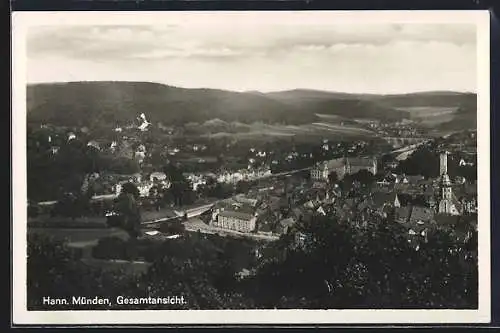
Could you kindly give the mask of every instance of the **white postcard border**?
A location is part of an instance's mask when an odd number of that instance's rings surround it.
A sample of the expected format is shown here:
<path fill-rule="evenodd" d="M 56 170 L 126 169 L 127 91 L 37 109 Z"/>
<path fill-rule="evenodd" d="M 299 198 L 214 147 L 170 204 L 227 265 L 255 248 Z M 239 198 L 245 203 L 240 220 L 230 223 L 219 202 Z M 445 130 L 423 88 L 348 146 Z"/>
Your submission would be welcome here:
<path fill-rule="evenodd" d="M 325 11 L 311 12 L 259 12 L 14 12 L 12 16 L 12 132 L 13 236 L 13 323 L 45 325 L 58 324 L 279 324 L 391 324 L 457 323 L 489 323 L 490 316 L 490 156 L 489 42 L 489 11 L 374 11 L 340 12 Z M 139 25 L 192 20 L 194 24 L 211 22 L 217 24 L 222 16 L 251 24 L 255 24 L 266 17 L 282 24 L 292 24 L 297 20 L 312 24 L 334 19 L 336 23 L 352 23 L 356 21 L 367 23 L 469 23 L 477 25 L 478 129 L 478 192 L 479 214 L 478 220 L 479 240 L 479 310 L 169 310 L 147 311 L 138 310 L 126 311 L 26 311 L 26 249 L 27 219 L 26 200 L 27 196 L 26 169 L 26 34 L 28 27 L 47 25 Z"/>

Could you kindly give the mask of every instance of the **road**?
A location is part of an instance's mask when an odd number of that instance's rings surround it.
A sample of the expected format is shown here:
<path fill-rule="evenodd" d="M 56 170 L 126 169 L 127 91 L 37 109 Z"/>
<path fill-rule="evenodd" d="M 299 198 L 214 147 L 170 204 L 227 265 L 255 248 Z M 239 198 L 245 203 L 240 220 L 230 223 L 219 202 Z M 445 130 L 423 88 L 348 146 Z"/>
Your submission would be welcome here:
<path fill-rule="evenodd" d="M 429 141 L 424 141 L 419 143 L 413 144 L 396 149 L 391 151 L 391 153 L 402 153 L 410 150 L 414 150 L 418 148 L 420 146 L 426 143 L 431 140 L 427 140 Z"/>

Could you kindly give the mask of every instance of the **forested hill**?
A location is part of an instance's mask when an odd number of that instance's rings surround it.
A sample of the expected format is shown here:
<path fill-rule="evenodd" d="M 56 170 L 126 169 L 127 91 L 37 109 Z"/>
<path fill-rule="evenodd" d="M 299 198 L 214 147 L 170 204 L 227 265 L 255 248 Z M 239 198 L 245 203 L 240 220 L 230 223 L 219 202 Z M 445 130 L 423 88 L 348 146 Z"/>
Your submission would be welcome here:
<path fill-rule="evenodd" d="M 448 93 L 444 92 L 386 96 L 350 94 L 308 90 L 294 90 L 272 93 L 244 92 L 244 93 L 210 89 L 190 89 L 174 87 L 155 83 L 98 81 L 100 82 L 76 82 L 27 85 L 28 121 L 38 123 L 49 123 L 66 126 L 108 126 L 125 125 L 141 113 L 146 113 L 151 123 L 182 124 L 190 122 L 202 122 L 216 118 L 231 122 L 252 123 L 256 122 L 290 124 L 305 124 L 317 121 L 317 114 L 327 114 L 354 119 L 399 120 L 411 117 L 411 112 L 400 107 L 412 106 L 450 106 L 460 108 L 464 121 L 469 121 L 470 116 L 464 118 L 463 114 L 472 114 L 475 118 L 475 94 Z"/>
<path fill-rule="evenodd" d="M 160 122 L 168 124 L 183 124 L 189 122 L 200 122 L 215 118 L 219 118 L 228 121 L 253 122 L 259 121 L 268 122 L 279 122 L 302 123 L 314 121 L 314 114 L 303 112 L 294 106 L 284 104 L 264 96 L 209 89 L 184 89 L 154 83 L 132 82 L 74 82 L 76 83 L 42 84 L 28 86 L 28 116 L 31 121 L 49 122 L 55 124 L 80 126 L 98 124 L 124 124 L 135 118 L 139 113 L 146 113 L 151 123 Z"/>

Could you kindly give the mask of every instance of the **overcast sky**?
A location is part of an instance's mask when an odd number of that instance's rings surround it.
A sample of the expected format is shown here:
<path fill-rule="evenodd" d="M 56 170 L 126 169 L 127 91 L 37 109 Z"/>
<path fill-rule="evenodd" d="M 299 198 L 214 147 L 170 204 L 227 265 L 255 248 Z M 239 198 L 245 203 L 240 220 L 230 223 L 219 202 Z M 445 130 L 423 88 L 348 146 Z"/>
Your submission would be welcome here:
<path fill-rule="evenodd" d="M 274 91 L 300 88 L 350 92 L 383 93 L 399 93 L 434 90 L 476 91 L 476 31 L 474 25 L 443 24 L 373 24 L 369 25 L 349 24 L 274 24 L 269 21 L 256 24 L 213 24 L 209 25 L 181 23 L 159 26 L 59 26 L 30 28 L 27 46 L 27 74 L 29 83 L 42 82 L 106 80 L 149 81 L 190 88 L 203 87 L 243 91 L 247 90 Z"/>

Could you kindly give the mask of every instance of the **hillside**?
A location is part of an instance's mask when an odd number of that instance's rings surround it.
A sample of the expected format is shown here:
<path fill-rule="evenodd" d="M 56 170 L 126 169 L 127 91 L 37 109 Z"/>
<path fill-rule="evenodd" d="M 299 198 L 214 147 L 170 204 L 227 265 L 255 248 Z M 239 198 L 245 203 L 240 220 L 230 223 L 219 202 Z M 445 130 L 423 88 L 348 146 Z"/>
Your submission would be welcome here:
<path fill-rule="evenodd" d="M 28 121 L 38 123 L 50 123 L 67 126 L 114 126 L 127 124 L 139 114 L 145 112 L 152 123 L 161 122 L 165 124 L 185 124 L 191 122 L 201 123 L 217 118 L 226 122 L 236 122 L 249 124 L 259 122 L 270 124 L 298 125 L 315 123 L 319 121 L 317 114 L 333 115 L 346 119 L 370 119 L 388 121 L 425 118 L 427 126 L 438 125 L 451 129 L 475 126 L 476 110 L 476 95 L 450 92 L 436 92 L 394 95 L 351 94 L 300 89 L 280 92 L 262 93 L 253 91 L 243 93 L 211 89 L 184 89 L 155 83 L 137 82 L 106 82 L 79 82 L 29 85 L 27 89 Z M 449 111 L 436 110 L 443 107 L 450 108 Z"/>
<path fill-rule="evenodd" d="M 159 122 L 166 124 L 184 124 L 190 122 L 201 122 L 215 118 L 219 118 L 228 121 L 237 121 L 247 123 L 260 121 L 271 123 L 281 122 L 295 124 L 312 122 L 316 119 L 314 114 L 302 112 L 295 106 L 282 103 L 264 96 L 209 89 L 184 89 L 154 83 L 132 82 L 77 82 L 73 83 L 43 84 L 31 85 L 27 87 L 28 116 L 29 120 L 35 122 L 46 122 L 62 125 L 88 126 L 109 124 L 113 126 L 125 124 L 142 112 L 147 113 L 149 120 L 154 123 Z"/>
<path fill-rule="evenodd" d="M 451 130 L 472 129 L 476 127 L 477 110 L 477 96 L 473 93 L 465 93 L 449 91 L 435 91 L 393 95 L 353 94 L 298 89 L 266 94 L 274 99 L 288 104 L 306 106 L 320 114 L 336 116 L 348 119 L 360 119 L 391 120 L 412 119 L 423 127 L 432 127 L 439 130 Z"/>

